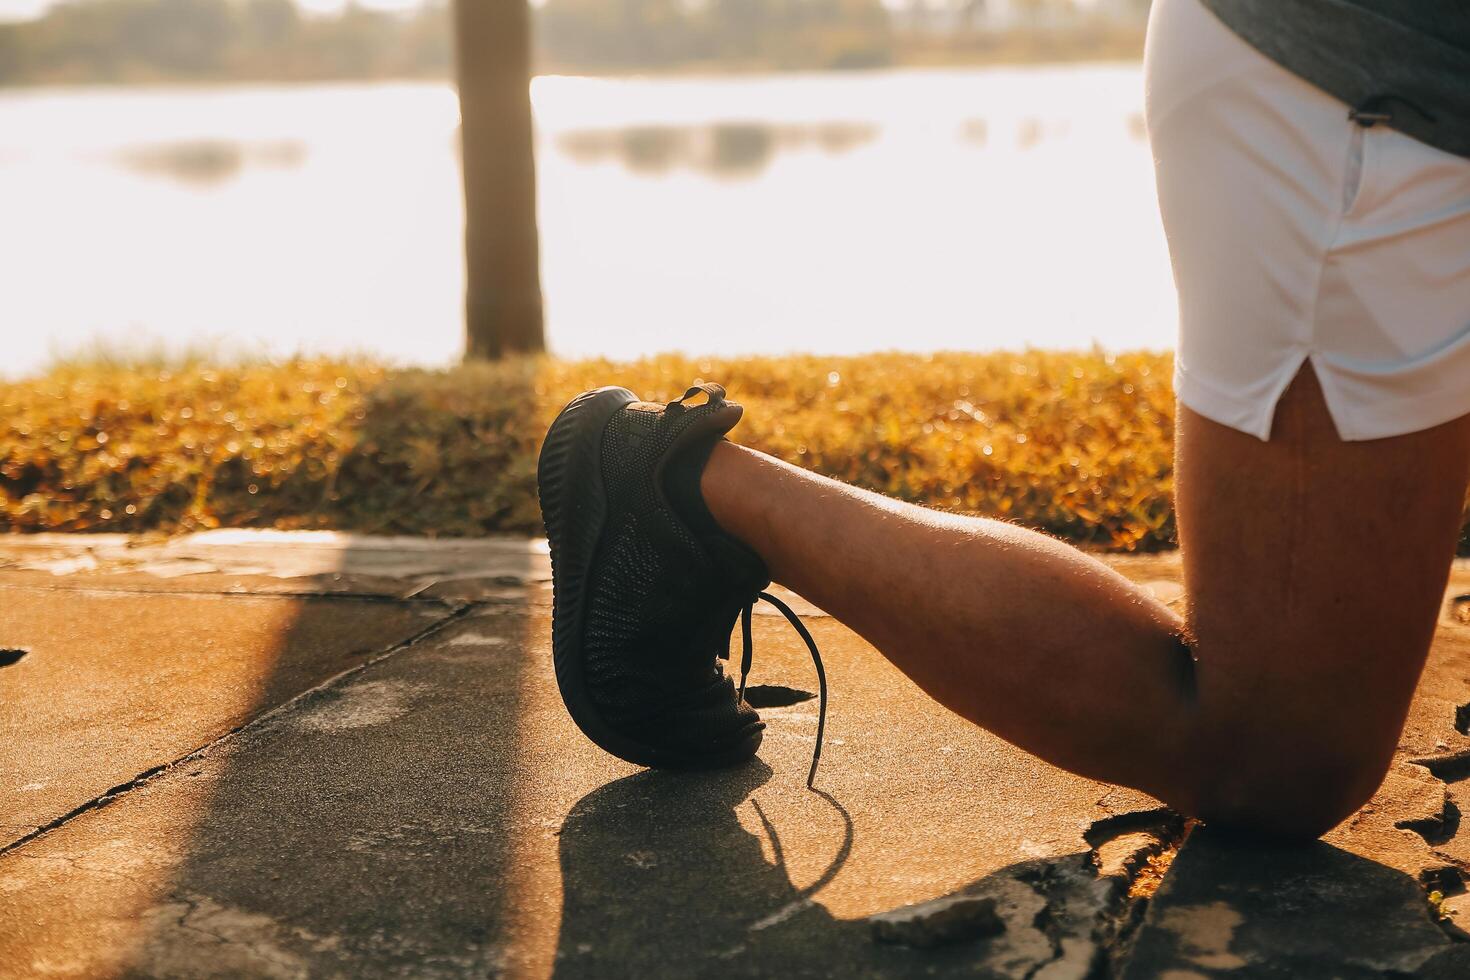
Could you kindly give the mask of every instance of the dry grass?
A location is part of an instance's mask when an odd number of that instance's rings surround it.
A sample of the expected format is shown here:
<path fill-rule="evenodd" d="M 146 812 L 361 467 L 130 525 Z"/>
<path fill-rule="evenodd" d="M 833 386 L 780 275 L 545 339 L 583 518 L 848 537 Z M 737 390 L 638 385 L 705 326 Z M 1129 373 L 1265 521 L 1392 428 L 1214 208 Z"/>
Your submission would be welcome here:
<path fill-rule="evenodd" d="M 629 364 L 541 359 L 470 365 L 445 372 L 390 370 L 366 361 L 304 360 L 223 368 L 195 359 L 173 366 L 104 362 L 62 364 L 43 376 L 0 387 L 0 530 L 178 531 L 225 526 L 265 526 L 452 535 L 538 531 L 534 472 L 540 437 L 560 406 L 582 389 L 618 382 L 651 399 L 672 399 L 696 378 L 721 381 L 748 409 L 736 439 L 816 471 L 917 503 L 1016 520 L 1086 546 L 1124 551 L 1161 549 L 1173 545 L 1171 361 L 1163 354 L 1031 353 L 696 359 L 666 355 Z"/>

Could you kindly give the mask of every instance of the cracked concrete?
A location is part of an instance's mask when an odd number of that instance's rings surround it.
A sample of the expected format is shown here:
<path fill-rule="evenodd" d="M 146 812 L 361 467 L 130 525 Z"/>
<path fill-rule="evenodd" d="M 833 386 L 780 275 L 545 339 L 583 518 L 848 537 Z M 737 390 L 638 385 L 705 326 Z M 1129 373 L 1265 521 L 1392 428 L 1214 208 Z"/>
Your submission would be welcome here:
<path fill-rule="evenodd" d="M 1389 781 L 1370 805 L 1314 848 L 1277 850 L 1196 831 L 1180 844 L 1183 823 L 1143 795 L 1060 773 L 938 709 L 848 630 L 804 604 L 834 680 L 828 744 L 816 794 L 802 786 L 815 722 L 805 650 L 779 619 L 756 622 L 756 675 L 771 729 L 759 763 L 734 772 L 699 775 L 640 772 L 591 748 L 564 716 L 549 667 L 544 546 L 524 541 L 436 543 L 230 532 L 169 541 L 43 536 L 0 543 L 0 635 L 32 654 L 0 671 L 4 734 L 0 781 L 11 845 L 0 857 L 0 976 L 880 976 L 1097 977 L 1470 975 L 1455 924 L 1470 868 L 1470 836 L 1459 825 L 1470 787 L 1470 634 L 1452 598 L 1470 592 L 1470 567 L 1458 566 L 1436 647 Z M 926 950 L 875 944 L 870 920 L 902 908 L 921 921 L 935 903 L 991 908 L 1000 931 Z M 1115 563 L 1170 601 L 1180 598 L 1178 560 L 1168 556 Z M 1131 893 L 1150 859 L 1178 851 L 1154 897 Z M 1446 895 L 1438 922 L 1425 896 L 1432 888 Z M 89 694 L 86 713 L 74 715 L 77 684 Z"/>
<path fill-rule="evenodd" d="M 0 671 L 0 745 L 0 805 L 16 829 L 41 826 L 220 737 L 299 692 L 366 660 L 374 650 L 407 639 L 450 611 L 439 605 L 428 620 L 409 607 L 352 600 L 295 600 L 241 595 L 226 601 L 194 595 L 104 593 L 87 595 L 21 586 L 0 587 L 5 612 L 0 627 L 8 641 L 31 650 L 25 659 Z M 25 834 L 11 831 L 0 842 L 3 848 Z"/>
<path fill-rule="evenodd" d="M 1439 630 L 1391 771 L 1377 794 L 1359 812 L 1309 848 L 1278 848 L 1206 832 L 1191 834 L 1152 901 L 1129 954 L 1125 977 L 1177 976 L 1294 977 L 1469 976 L 1470 899 L 1464 885 L 1470 874 L 1470 838 L 1459 817 L 1470 802 L 1470 740 L 1461 729 L 1470 704 L 1470 630 L 1457 614 L 1454 598 L 1470 589 L 1470 564 L 1456 563 Z M 1445 896 L 1438 910 L 1432 910 L 1426 898 L 1431 890 Z"/>

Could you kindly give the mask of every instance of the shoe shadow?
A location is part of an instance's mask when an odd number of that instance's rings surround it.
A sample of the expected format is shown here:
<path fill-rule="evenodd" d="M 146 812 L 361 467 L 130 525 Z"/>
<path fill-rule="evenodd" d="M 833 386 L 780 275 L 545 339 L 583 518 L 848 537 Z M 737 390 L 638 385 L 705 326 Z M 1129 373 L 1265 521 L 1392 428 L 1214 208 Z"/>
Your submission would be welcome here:
<path fill-rule="evenodd" d="M 1224 975 L 1322 977 L 1463 975 L 1470 946 L 1456 947 L 1428 915 L 1422 887 L 1412 877 L 1329 845 L 1278 846 L 1201 831 L 1191 838 L 1154 902 L 1129 900 L 1130 876 L 1109 865 L 1135 845 L 1140 828 L 1123 821 L 1088 850 L 1008 864 L 932 902 L 936 906 L 960 895 L 990 900 L 1003 928 L 996 934 L 923 949 L 875 943 L 869 919 L 838 917 L 817 901 L 854 852 L 854 824 L 841 802 L 819 793 L 841 820 L 841 834 L 808 832 L 818 812 L 777 791 L 755 795 L 771 778 L 771 769 L 758 761 L 741 770 L 701 774 L 645 772 L 608 783 L 581 799 L 564 819 L 558 841 L 564 900 L 553 975 L 562 979 L 637 976 L 1032 976 L 1043 970 L 1056 975 L 1146 977 Z M 805 888 L 793 884 L 786 850 L 811 847 L 815 839 L 834 854 L 825 869 Z M 854 873 L 864 879 L 876 870 L 870 865 Z M 790 829 L 785 847 L 776 823 Z"/>
<path fill-rule="evenodd" d="M 836 945 L 866 943 L 866 924 L 835 918 L 813 898 L 835 878 L 853 849 L 853 822 L 844 807 L 829 795 L 820 794 L 842 820 L 842 841 L 826 870 L 813 883 L 798 889 L 791 880 L 782 843 L 769 816 L 752 794 L 771 778 L 771 768 L 758 760 L 740 769 L 709 773 L 642 772 L 607 784 L 581 799 L 565 818 L 560 835 L 560 857 L 564 894 L 561 929 L 554 975 L 562 978 L 653 975 L 702 975 L 740 973 L 787 976 L 830 971 L 830 962 L 810 962 L 811 954 Z"/>
<path fill-rule="evenodd" d="M 718 977 L 946 976 L 1024 976 L 1050 963 L 1087 971 L 1101 955 L 1084 941 L 1098 929 L 1104 908 L 1121 895 L 1118 883 L 1099 879 L 1089 852 L 1021 862 L 998 870 L 951 893 L 992 899 L 1007 928 L 1003 935 L 923 949 L 875 943 L 869 919 L 836 917 L 821 903 L 822 893 L 844 868 L 855 847 L 854 821 L 838 799 L 815 790 L 819 803 L 774 792 L 755 795 L 771 778 L 771 769 L 758 760 L 739 770 L 699 774 L 644 772 L 608 783 L 581 799 L 566 816 L 558 838 L 564 905 L 552 976 L 568 979 L 640 976 Z M 796 886 L 790 867 L 812 868 L 811 862 L 788 850 L 815 848 L 832 855 L 808 885 Z M 777 832 L 777 822 L 789 828 L 787 844 Z M 826 807 L 838 819 L 830 824 L 822 811 Z"/>

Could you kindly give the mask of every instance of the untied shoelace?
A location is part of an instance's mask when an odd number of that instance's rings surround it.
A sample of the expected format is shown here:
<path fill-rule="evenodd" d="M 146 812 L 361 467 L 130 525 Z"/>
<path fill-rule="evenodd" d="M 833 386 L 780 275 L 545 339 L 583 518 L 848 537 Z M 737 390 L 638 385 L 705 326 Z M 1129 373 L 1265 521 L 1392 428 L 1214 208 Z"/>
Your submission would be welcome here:
<path fill-rule="evenodd" d="M 828 696 L 826 676 L 819 650 L 812 636 L 799 617 L 785 602 L 768 592 L 761 591 L 743 607 L 741 616 L 742 632 L 742 652 L 740 670 L 739 697 L 744 701 L 747 679 L 752 666 L 753 652 L 752 619 L 754 606 L 757 601 L 764 600 L 777 608 L 804 641 L 810 653 L 816 671 L 819 688 L 819 713 L 815 743 L 807 783 L 808 788 L 813 788 L 820 757 L 823 740 Z"/>

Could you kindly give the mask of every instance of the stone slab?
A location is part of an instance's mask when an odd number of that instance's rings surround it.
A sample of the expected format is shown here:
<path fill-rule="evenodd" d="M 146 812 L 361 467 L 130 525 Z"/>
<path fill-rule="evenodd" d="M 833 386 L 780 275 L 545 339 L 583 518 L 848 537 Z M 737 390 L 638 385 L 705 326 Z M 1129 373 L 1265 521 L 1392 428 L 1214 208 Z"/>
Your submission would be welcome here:
<path fill-rule="evenodd" d="M 1045 968 L 1080 976 L 1103 955 L 1097 939 L 1124 901 L 1125 880 L 1098 874 L 1086 837 L 1100 821 L 1153 803 L 1047 767 L 939 709 L 851 633 L 830 619 L 813 622 L 837 692 L 817 792 L 803 785 L 817 715 L 811 701 L 765 711 L 770 726 L 759 764 L 707 775 L 648 773 L 604 755 L 573 729 L 555 691 L 547 647 L 547 609 L 492 606 L 252 726 L 231 741 L 0 858 L 0 960 L 59 977 L 131 972 L 151 976 L 893 976 L 913 973 L 1021 977 Z M 992 897 L 1007 928 L 1001 935 L 932 952 L 876 945 L 867 916 L 958 892 Z M 757 682 L 810 688 L 811 670 L 800 642 L 776 620 L 757 623 Z"/>
<path fill-rule="evenodd" d="M 1419 883 L 1399 871 L 1325 842 L 1289 846 L 1237 840 L 1202 829 L 1193 834 L 1179 854 L 1154 899 L 1122 973 L 1123 980 L 1190 980 L 1208 977 L 1350 980 L 1413 975 L 1453 946 L 1450 939 L 1432 919 Z"/>
<path fill-rule="evenodd" d="M 1459 942 L 1470 938 L 1470 823 L 1461 819 L 1470 802 L 1470 740 L 1464 729 L 1470 703 L 1470 627 L 1459 621 L 1448 601 L 1390 773 L 1371 801 L 1317 844 L 1303 848 L 1280 848 L 1203 833 L 1189 836 L 1148 910 L 1133 948 L 1125 978 L 1268 977 L 1470 976 L 1450 970 L 1467 962 Z M 1437 914 L 1432 914 L 1426 897 L 1431 890 L 1445 897 Z M 1470 584 L 1452 577 L 1449 597 Z"/>
<path fill-rule="evenodd" d="M 351 599 L 291 599 L 251 596 L 150 595 L 0 587 L 0 647 L 25 650 L 25 656 L 0 670 L 0 809 L 5 815 L 0 848 L 147 771 L 192 752 L 307 689 L 412 636 L 451 613 L 440 603 L 391 604 Z"/>
<path fill-rule="evenodd" d="M 46 680 L 53 693 L 106 664 L 142 655 L 154 681 L 95 678 L 96 701 L 120 700 L 107 723 L 50 724 L 51 756 L 77 755 L 83 776 L 109 771 L 117 738 L 148 747 L 177 720 L 244 730 L 0 856 L 0 975 L 113 976 L 797 976 L 1168 977 L 1467 976 L 1466 945 L 1455 941 L 1470 865 L 1470 829 L 1459 824 L 1470 786 L 1470 630 L 1455 599 L 1470 594 L 1470 564 L 1456 563 L 1438 636 L 1390 777 L 1371 804 L 1313 848 L 1281 850 L 1200 833 L 1188 839 L 1153 900 L 1128 895 L 1135 874 L 1177 838 L 1180 827 L 1146 797 L 1061 773 L 939 709 L 842 625 L 801 603 L 827 658 L 834 693 L 818 794 L 803 787 L 817 712 L 804 647 L 777 617 L 758 619 L 755 677 L 774 701 L 760 763 L 728 773 L 645 773 L 596 751 L 566 719 L 549 666 L 544 544 L 524 541 L 441 542 L 219 531 L 170 541 L 56 535 L 0 541 L 0 598 L 36 594 L 34 618 L 78 661 Z M 874 943 L 873 917 L 921 916 L 957 906 L 994 909 L 1000 932 L 926 950 Z M 1169 555 L 1113 560 L 1114 567 L 1171 603 L 1183 602 L 1181 563 Z M 330 684 L 322 664 L 339 655 L 354 664 L 396 644 L 420 620 L 432 634 Z M 13 840 L 65 802 L 62 798 L 26 817 L 0 816 Z M 29 657 L 0 670 L 0 699 L 7 683 L 42 662 Z M 1440 922 L 1429 912 L 1428 889 L 1445 892 Z M 196 705 L 159 699 L 174 689 L 192 690 Z M 202 663 L 186 642 L 215 637 Z"/>
<path fill-rule="evenodd" d="M 111 590 L 161 592 L 304 595 L 339 594 L 456 599 L 518 599 L 527 586 L 551 579 L 545 541 L 521 538 L 435 539 L 375 536 L 334 532 L 283 532 L 264 530 L 232 529 L 197 533 L 174 538 L 113 535 L 0 535 L 0 584 L 33 585 L 54 589 Z"/>

